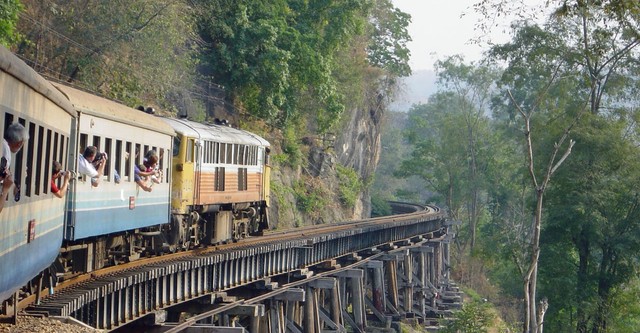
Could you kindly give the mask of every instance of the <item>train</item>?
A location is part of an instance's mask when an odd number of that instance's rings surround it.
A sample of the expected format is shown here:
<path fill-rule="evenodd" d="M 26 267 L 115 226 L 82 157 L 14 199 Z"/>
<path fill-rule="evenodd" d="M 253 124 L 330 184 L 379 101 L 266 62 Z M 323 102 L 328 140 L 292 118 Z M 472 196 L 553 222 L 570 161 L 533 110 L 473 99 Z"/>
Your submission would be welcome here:
<path fill-rule="evenodd" d="M 162 117 L 146 108 L 134 108 L 61 83 L 45 79 L 6 48 L 0 46 L 0 126 L 6 131 L 11 124 L 20 123 L 28 132 L 29 137 L 20 150 L 13 154 L 9 168 L 14 184 L 0 213 L 0 303 L 21 291 L 28 294 L 49 288 L 60 279 L 139 259 L 143 256 L 158 255 L 214 244 L 229 242 L 253 235 L 259 235 L 269 228 L 270 181 L 269 142 L 260 135 L 229 126 L 223 122 L 201 123 L 182 117 Z M 92 146 L 107 157 L 102 175 L 92 178 L 79 172 L 79 161 L 88 146 Z M 157 159 L 155 178 L 147 177 L 140 186 L 137 172 L 150 151 Z M 62 199 L 53 195 L 52 184 L 62 188 L 63 177 L 53 177 L 53 161 L 59 162 L 71 178 Z"/>

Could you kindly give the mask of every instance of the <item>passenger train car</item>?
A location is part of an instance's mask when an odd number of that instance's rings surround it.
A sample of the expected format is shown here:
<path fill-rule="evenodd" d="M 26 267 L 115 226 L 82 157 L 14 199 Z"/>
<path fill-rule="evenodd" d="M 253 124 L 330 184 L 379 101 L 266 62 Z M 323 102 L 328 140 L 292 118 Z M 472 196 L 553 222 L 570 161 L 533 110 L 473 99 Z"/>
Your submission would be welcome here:
<path fill-rule="evenodd" d="M 1 121 L 4 129 L 13 122 L 20 122 L 29 130 L 30 138 L 21 151 L 14 155 L 11 170 L 20 189 L 20 196 L 11 195 L 0 215 L 0 302 L 4 301 L 22 286 L 29 284 L 36 276 L 45 277 L 44 282 L 55 283 L 57 277 L 92 271 L 104 267 L 134 260 L 144 255 L 156 255 L 205 245 L 231 241 L 250 235 L 258 235 L 268 227 L 269 181 L 270 168 L 268 164 L 269 143 L 258 135 L 227 126 L 194 122 L 183 118 L 167 118 L 156 116 L 62 84 L 49 82 L 38 75 L 10 52 L 0 46 Z M 78 158 L 87 146 L 94 146 L 107 155 L 105 171 L 96 187 L 86 175 L 78 174 Z M 151 192 L 144 191 L 135 181 L 135 170 L 149 151 L 154 151 L 159 158 L 157 167 L 161 171 L 156 183 L 144 178 L 151 187 Z M 59 161 L 74 175 L 64 198 L 60 199 L 50 193 L 53 160 Z M 32 291 L 45 289 L 46 285 L 32 285 Z"/>
<path fill-rule="evenodd" d="M 12 156 L 10 169 L 16 188 L 20 188 L 20 193 L 11 191 L 0 216 L 0 301 L 5 300 L 16 290 L 49 266 L 57 256 L 62 242 L 65 214 L 64 201 L 50 194 L 51 162 L 55 158 L 65 165 L 68 160 L 69 147 L 77 117 L 70 102 L 52 85 L 7 50 L 0 47 L 0 121 L 3 131 L 12 123 L 17 122 L 21 124 L 28 130 L 30 138 L 17 153 Z"/>

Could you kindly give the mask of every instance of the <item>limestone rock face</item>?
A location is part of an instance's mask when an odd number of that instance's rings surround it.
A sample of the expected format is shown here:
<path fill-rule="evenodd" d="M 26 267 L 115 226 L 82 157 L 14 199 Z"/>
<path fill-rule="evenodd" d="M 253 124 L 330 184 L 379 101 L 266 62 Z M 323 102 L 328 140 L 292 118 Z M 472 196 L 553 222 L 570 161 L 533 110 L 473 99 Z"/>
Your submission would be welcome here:
<path fill-rule="evenodd" d="M 272 203 L 270 212 L 272 228 L 283 229 L 305 225 L 329 223 L 368 218 L 371 211 L 370 194 L 367 188 L 358 195 L 354 204 L 347 206 L 340 199 L 340 182 L 336 167 L 340 165 L 354 170 L 362 182 L 368 184 L 373 177 L 380 155 L 381 122 L 385 108 L 380 98 L 373 98 L 369 106 L 347 112 L 349 118 L 344 120 L 339 132 L 318 137 L 310 135 L 303 138 L 300 143 L 302 160 L 299 166 L 289 166 L 286 161 L 274 159 L 272 173 Z M 283 153 L 279 145 L 284 139 L 275 135 L 269 139 L 273 146 L 272 153 L 277 155 Z"/>
<path fill-rule="evenodd" d="M 380 130 L 384 107 L 379 101 L 365 109 L 356 110 L 342 132 L 336 137 L 335 150 L 338 161 L 343 165 L 353 168 L 358 174 L 362 180 L 366 182 L 372 178 L 379 160 L 381 146 L 380 141 L 381 135 Z M 366 218 L 370 216 L 371 209 L 370 194 L 368 190 L 360 194 L 360 196 L 353 214 L 354 219 Z"/>

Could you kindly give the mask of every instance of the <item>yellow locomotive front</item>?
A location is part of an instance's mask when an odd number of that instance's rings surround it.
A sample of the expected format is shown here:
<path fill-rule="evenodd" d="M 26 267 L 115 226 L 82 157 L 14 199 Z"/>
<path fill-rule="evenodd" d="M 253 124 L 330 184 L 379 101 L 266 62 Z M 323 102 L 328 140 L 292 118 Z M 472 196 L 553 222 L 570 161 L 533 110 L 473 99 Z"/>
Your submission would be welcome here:
<path fill-rule="evenodd" d="M 185 247 L 201 244 L 212 244 L 235 240 L 259 233 L 268 228 L 269 174 L 268 157 L 269 143 L 258 135 L 226 126 L 201 124 L 184 119 L 165 119 L 175 130 L 177 134 L 174 143 L 172 169 L 172 243 Z"/>

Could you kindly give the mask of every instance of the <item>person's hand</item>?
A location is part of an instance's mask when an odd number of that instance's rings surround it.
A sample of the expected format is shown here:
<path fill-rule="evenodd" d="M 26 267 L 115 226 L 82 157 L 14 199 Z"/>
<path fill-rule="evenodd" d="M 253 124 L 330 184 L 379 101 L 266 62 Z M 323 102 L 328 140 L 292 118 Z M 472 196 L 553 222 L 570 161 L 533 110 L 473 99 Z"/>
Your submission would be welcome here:
<path fill-rule="evenodd" d="M 7 194 L 4 192 L 7 191 L 13 184 L 13 179 L 11 174 L 8 169 L 7 171 L 3 181 L 2 187 L 3 189 L 3 194 Z"/>
<path fill-rule="evenodd" d="M 71 172 L 69 171 L 65 171 L 64 176 L 64 178 L 67 182 L 71 177 Z"/>

